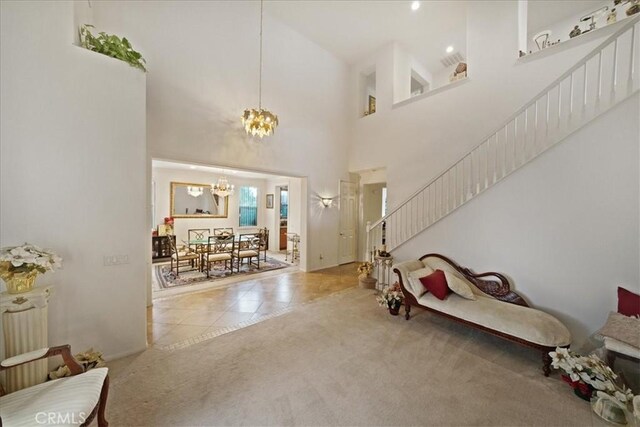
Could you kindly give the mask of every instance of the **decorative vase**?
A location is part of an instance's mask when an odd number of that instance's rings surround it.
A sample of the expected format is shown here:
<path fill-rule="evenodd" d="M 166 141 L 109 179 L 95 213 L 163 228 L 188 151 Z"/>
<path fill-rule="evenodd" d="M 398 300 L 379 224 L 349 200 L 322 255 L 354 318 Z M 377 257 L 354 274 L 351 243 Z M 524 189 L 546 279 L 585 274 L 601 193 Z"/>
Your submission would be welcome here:
<path fill-rule="evenodd" d="M 593 412 L 606 421 L 612 424 L 622 426 L 632 425 L 634 416 L 629 410 L 620 403 L 616 401 L 610 396 L 605 396 L 601 397 L 594 397 L 591 400 L 591 405 Z"/>
<path fill-rule="evenodd" d="M 565 375 L 561 375 L 562 380 L 568 383 L 573 389 L 575 395 L 582 399 L 586 401 L 590 401 L 593 393 L 593 389 L 591 385 L 584 383 L 580 381 L 572 381 L 569 376 Z"/>
<path fill-rule="evenodd" d="M 28 292 L 32 290 L 35 284 L 36 274 L 15 274 L 10 278 L 5 280 L 7 288 L 7 292 L 10 294 L 19 294 Z"/>
<path fill-rule="evenodd" d="M 395 316 L 399 314 L 399 312 L 401 305 L 401 301 L 395 300 L 394 301 L 390 301 L 388 304 L 390 314 Z"/>

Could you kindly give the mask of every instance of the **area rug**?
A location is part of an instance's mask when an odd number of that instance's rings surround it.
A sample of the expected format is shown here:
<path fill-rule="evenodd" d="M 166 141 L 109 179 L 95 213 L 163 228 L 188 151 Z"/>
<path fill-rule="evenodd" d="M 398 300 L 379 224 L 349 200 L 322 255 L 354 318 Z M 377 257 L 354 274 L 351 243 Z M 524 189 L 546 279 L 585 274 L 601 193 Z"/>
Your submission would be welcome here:
<path fill-rule="evenodd" d="M 140 354 L 110 363 L 111 386 L 108 417 L 111 425 L 232 426 L 502 426 L 572 426 L 599 425 L 592 417 L 589 403 L 578 399 L 556 373 L 547 378 L 542 373 L 539 353 L 426 312 L 415 310 L 416 315 L 409 321 L 378 307 L 372 290 L 353 288 L 295 308 L 288 313 L 179 350 L 169 351 L 152 348 Z"/>
<path fill-rule="evenodd" d="M 213 265 L 208 278 L 205 272 L 200 272 L 199 270 L 181 271 L 178 277 L 171 271 L 170 264 L 161 264 L 154 266 L 154 271 L 157 284 L 160 289 L 166 289 L 206 282 L 214 282 L 232 276 L 247 276 L 259 273 L 281 269 L 292 265 L 269 257 L 265 261 L 261 260 L 259 269 L 253 265 L 242 264 L 239 272 L 234 270 L 233 274 L 222 265 L 217 264 Z"/>

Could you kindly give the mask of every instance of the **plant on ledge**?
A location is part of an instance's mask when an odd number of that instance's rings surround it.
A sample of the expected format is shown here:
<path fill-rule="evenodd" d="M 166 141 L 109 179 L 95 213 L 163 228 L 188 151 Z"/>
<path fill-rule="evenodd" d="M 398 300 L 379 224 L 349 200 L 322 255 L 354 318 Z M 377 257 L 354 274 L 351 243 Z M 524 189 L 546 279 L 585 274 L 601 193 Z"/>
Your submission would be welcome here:
<path fill-rule="evenodd" d="M 52 271 L 61 267 L 62 259 L 54 253 L 50 251 L 42 249 L 34 245 L 25 243 L 24 245 L 13 247 L 5 247 L 0 250 L 0 277 L 7 283 L 7 291 L 10 293 L 21 293 L 30 291 L 33 287 L 37 274 L 43 274 L 50 270 Z"/>
<path fill-rule="evenodd" d="M 390 314 L 394 315 L 398 315 L 402 301 L 405 299 L 398 281 L 394 285 L 390 286 L 385 286 L 381 292 L 376 298 L 379 305 L 389 309 Z"/>
<path fill-rule="evenodd" d="M 133 67 L 138 68 L 146 72 L 145 61 L 141 54 L 133 49 L 129 41 L 124 36 L 121 40 L 118 36 L 107 34 L 103 32 L 98 33 L 98 36 L 94 36 L 89 29 L 94 27 L 88 24 L 83 24 L 79 30 L 79 34 L 81 46 L 89 50 L 103 54 L 126 62 Z"/>

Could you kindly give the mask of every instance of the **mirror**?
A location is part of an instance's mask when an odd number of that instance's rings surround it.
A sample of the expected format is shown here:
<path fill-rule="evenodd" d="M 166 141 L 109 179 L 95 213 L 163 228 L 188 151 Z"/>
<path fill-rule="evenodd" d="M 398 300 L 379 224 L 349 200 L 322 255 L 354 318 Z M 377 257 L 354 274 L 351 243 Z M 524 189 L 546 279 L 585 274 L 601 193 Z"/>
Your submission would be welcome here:
<path fill-rule="evenodd" d="M 170 197 L 171 207 L 171 215 L 175 218 L 226 218 L 228 215 L 228 197 L 222 197 L 211 194 L 211 185 L 190 183 L 171 182 L 171 193 Z"/>

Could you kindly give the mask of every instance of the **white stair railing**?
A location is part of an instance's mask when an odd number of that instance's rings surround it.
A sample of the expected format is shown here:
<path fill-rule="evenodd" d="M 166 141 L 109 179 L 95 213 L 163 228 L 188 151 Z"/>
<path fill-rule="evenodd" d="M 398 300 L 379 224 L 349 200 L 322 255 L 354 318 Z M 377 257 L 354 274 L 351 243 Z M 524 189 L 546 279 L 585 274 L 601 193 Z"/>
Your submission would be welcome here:
<path fill-rule="evenodd" d="M 575 131 L 628 97 L 638 90 L 638 30 L 640 17 L 634 17 L 576 64 L 510 117 L 506 122 L 471 151 L 392 210 L 386 216 L 367 227 L 367 252 L 370 256 L 384 244 L 388 251 L 395 249 L 559 142 Z"/>

